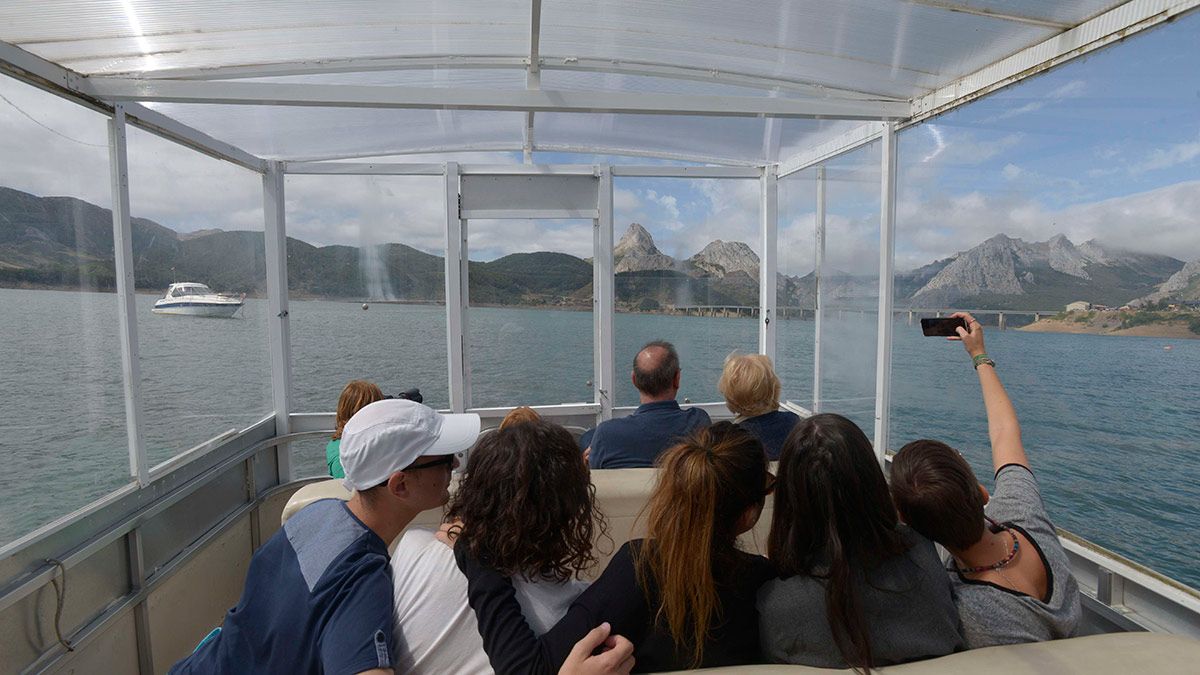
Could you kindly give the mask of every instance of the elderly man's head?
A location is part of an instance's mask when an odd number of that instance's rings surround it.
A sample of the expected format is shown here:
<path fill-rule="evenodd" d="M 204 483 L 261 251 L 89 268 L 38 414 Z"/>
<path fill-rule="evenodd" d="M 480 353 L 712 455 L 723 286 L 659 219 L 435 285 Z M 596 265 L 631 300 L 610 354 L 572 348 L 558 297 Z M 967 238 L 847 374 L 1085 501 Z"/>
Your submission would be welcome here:
<path fill-rule="evenodd" d="M 637 354 L 633 363 L 632 382 L 644 398 L 659 400 L 675 399 L 680 383 L 680 367 L 678 353 L 670 342 L 658 340 L 646 344 Z"/>

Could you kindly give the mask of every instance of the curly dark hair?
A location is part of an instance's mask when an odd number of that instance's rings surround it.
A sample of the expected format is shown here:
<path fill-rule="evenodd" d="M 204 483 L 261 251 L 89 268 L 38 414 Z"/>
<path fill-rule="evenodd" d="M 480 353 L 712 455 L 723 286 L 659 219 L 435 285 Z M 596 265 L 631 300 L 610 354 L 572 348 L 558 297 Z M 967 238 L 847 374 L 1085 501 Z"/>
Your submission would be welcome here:
<path fill-rule="evenodd" d="M 473 557 L 484 561 L 504 575 L 563 582 L 595 566 L 597 559 L 592 551 L 594 535 L 605 536 L 608 528 L 596 505 L 595 490 L 575 438 L 562 426 L 545 421 L 524 421 L 483 435 L 472 452 L 458 489 L 447 507 L 448 517 L 461 519 L 465 525 L 461 538 Z"/>

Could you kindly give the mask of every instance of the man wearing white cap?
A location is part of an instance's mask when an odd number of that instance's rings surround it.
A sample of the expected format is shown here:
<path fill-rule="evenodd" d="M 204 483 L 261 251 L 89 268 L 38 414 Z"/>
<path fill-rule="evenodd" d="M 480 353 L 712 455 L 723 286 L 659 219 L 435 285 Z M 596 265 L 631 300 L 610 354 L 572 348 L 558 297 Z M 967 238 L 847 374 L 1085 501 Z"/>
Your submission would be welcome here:
<path fill-rule="evenodd" d="M 319 500 L 298 512 L 252 557 L 242 598 L 227 614 L 221 628 L 205 639 L 192 655 L 173 666 L 172 673 L 284 672 L 391 673 L 394 660 L 392 585 L 387 547 L 420 512 L 446 503 L 451 471 L 456 464 L 455 454 L 473 445 L 481 426 L 476 414 L 443 415 L 423 405 L 400 398 L 374 402 L 353 415 L 343 430 L 340 452 L 346 487 L 354 492 L 348 502 L 337 499 Z"/>

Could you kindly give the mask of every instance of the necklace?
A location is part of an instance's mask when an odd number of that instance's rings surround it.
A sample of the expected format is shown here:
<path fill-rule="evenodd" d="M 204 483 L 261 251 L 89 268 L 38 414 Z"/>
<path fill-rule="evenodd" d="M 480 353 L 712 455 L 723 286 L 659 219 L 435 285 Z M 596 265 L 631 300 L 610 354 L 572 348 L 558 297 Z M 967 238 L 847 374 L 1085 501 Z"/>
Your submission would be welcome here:
<path fill-rule="evenodd" d="M 959 568 L 960 572 L 967 574 L 975 573 L 992 570 L 999 570 L 1009 564 L 1016 556 L 1019 550 L 1019 541 L 1014 531 L 1006 525 L 999 525 L 990 520 L 988 521 L 1008 532 L 1012 539 L 1012 548 L 1008 555 L 1003 559 L 993 564 L 964 568 Z"/>

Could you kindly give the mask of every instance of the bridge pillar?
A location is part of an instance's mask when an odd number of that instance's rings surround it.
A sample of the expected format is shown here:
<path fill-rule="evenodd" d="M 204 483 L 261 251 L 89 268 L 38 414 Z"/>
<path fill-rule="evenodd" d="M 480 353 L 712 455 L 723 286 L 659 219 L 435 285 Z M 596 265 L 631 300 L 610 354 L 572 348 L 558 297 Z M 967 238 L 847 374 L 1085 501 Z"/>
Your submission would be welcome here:
<path fill-rule="evenodd" d="M 939 310 L 936 314 L 936 318 L 941 318 L 942 316 L 942 312 L 940 311 Z"/>
<path fill-rule="evenodd" d="M 914 320 L 914 313 L 911 309 L 908 312 L 907 324 L 911 326 L 913 324 Z"/>
<path fill-rule="evenodd" d="M 1034 321 L 1036 322 L 1040 320 L 1040 314 L 1038 313 L 1034 313 Z"/>
<path fill-rule="evenodd" d="M 1005 315 L 1002 311 L 998 315 L 998 324 L 1000 330 L 1006 330 L 1006 326 Z"/>

